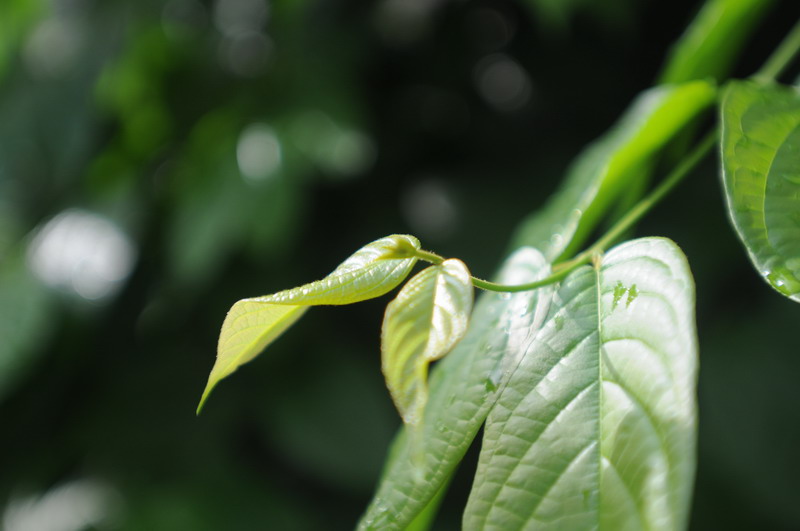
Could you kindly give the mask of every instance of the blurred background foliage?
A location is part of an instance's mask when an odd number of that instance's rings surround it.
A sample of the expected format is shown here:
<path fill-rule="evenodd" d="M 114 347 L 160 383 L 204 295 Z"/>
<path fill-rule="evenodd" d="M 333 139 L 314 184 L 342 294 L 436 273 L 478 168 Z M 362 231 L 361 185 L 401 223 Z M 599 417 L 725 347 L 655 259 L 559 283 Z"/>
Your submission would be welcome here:
<path fill-rule="evenodd" d="M 6 531 L 99 529 L 152 530 L 350 529 L 369 499 L 389 442 L 399 423 L 379 374 L 378 339 L 384 299 L 344 308 L 314 310 L 263 357 L 221 385 L 199 419 L 193 413 L 215 354 L 216 338 L 225 312 L 235 300 L 291 287 L 325 275 L 356 248 L 385 234 L 411 232 L 440 253 L 463 258 L 478 276 L 489 276 L 503 257 L 517 222 L 544 203 L 575 153 L 610 126 L 634 96 L 656 80 L 663 58 L 699 6 L 694 1 L 596 0 L 377 0 L 102 0 L 3 0 L 0 4 L 0 437 L 0 515 Z M 714 162 L 710 162 L 641 225 L 639 234 L 669 236 L 685 249 L 696 276 L 701 350 L 699 471 L 692 523 L 694 529 L 800 529 L 800 437 L 797 322 L 800 310 L 761 283 L 727 226 Z M 770 11 L 737 63 L 736 75 L 752 73 L 797 17 L 795 3 L 785 0 Z M 435 529 L 456 529 L 475 465 L 471 453 L 454 482 Z"/>

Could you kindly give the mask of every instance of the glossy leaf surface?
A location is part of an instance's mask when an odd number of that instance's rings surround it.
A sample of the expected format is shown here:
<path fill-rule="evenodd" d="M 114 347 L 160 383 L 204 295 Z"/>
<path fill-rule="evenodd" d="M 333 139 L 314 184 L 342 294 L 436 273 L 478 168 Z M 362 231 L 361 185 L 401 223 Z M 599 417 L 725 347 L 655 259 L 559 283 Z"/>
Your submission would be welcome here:
<path fill-rule="evenodd" d="M 578 250 L 609 205 L 616 201 L 624 191 L 646 176 L 646 169 L 652 158 L 685 126 L 713 102 L 716 90 L 713 85 L 705 81 L 696 81 L 683 84 L 659 87 L 647 91 L 636 100 L 614 128 L 580 154 L 571 168 L 561 188 L 547 201 L 546 206 L 524 222 L 515 239 L 515 245 L 528 245 L 540 249 L 548 260 L 553 261 L 561 256 Z"/>
<path fill-rule="evenodd" d="M 733 82 L 725 92 L 721 106 L 722 138 L 722 177 L 730 218 L 756 269 L 773 288 L 793 300 L 800 302 L 800 94 L 797 90 L 773 85 L 762 85 L 752 82 Z"/>
<path fill-rule="evenodd" d="M 412 236 L 393 235 L 368 244 L 352 255 L 324 279 L 292 289 L 265 296 L 240 300 L 230 309 L 223 324 L 218 345 L 217 359 L 198 407 L 199 411 L 211 391 L 218 382 L 255 357 L 301 316 L 308 306 L 319 305 L 341 305 L 354 303 L 383 295 L 401 283 L 410 272 L 415 263 L 414 250 L 419 249 L 419 241 Z"/>
<path fill-rule="evenodd" d="M 537 529 L 678 530 L 686 526 L 694 473 L 696 413 L 695 392 L 697 361 L 693 282 L 682 252 L 669 240 L 649 238 L 623 244 L 606 254 L 601 264 L 576 270 L 563 281 L 554 297 L 544 325 L 488 416 L 476 478 L 464 516 L 464 529 Z"/>
<path fill-rule="evenodd" d="M 359 529 L 390 530 L 404 529 L 429 506 L 450 478 L 476 435 L 490 408 L 519 358 L 530 344 L 548 311 L 550 287 L 513 295 L 483 292 L 475 307 L 466 336 L 431 372 L 429 383 L 429 395 L 421 437 L 426 453 L 420 469 L 414 461 L 411 440 L 407 427 L 402 429 L 391 447 L 386 466 L 375 495 L 359 525 Z M 530 248 L 523 248 L 514 253 L 507 261 L 499 276 L 500 282 L 515 284 L 543 279 L 551 271 L 540 253 Z"/>
<path fill-rule="evenodd" d="M 473 288 L 469 271 L 464 263 L 456 259 L 449 259 L 438 265 L 430 266 L 412 278 L 401 290 L 398 295 L 386 308 L 381 337 L 382 369 L 389 389 L 396 406 L 406 424 L 413 425 L 420 423 L 428 395 L 427 383 L 428 367 L 430 363 L 443 357 L 462 339 L 467 329 L 473 301 Z"/>

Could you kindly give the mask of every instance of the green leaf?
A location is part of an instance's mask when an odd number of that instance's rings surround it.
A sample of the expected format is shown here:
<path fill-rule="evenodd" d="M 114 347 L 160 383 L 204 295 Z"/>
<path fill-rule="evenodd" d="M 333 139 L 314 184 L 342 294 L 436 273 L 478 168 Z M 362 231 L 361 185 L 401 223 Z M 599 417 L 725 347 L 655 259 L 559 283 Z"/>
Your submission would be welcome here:
<path fill-rule="evenodd" d="M 721 105 L 722 139 L 722 178 L 730 218 L 756 269 L 773 288 L 793 300 L 800 302 L 800 91 L 775 85 L 762 85 L 752 82 L 733 82 L 725 91 Z"/>
<path fill-rule="evenodd" d="M 410 272 L 416 262 L 414 252 L 421 247 L 416 237 L 405 235 L 393 235 L 373 242 L 363 247 L 346 260 L 324 279 L 292 289 L 265 296 L 240 300 L 229 311 L 223 324 L 219 339 L 216 363 L 212 370 L 198 408 L 199 412 L 208 396 L 219 381 L 232 373 L 241 365 L 253 359 L 304 313 L 308 306 L 319 305 L 341 305 L 354 303 L 383 295 L 401 283 Z"/>
<path fill-rule="evenodd" d="M 653 157 L 689 123 L 714 101 L 716 88 L 708 81 L 695 81 L 678 85 L 657 87 L 642 94 L 613 128 L 598 141 L 591 145 L 577 158 L 561 188 L 547 201 L 546 206 L 524 222 L 515 238 L 515 246 L 529 245 L 541 250 L 547 259 L 552 261 L 577 251 L 612 203 L 626 190 L 647 177 L 646 170 Z"/>
<path fill-rule="evenodd" d="M 774 5 L 774 0 L 708 0 L 670 52 L 669 59 L 660 78 L 660 83 L 677 83 L 710 77 L 719 80 L 723 79 L 749 36 L 768 9 Z"/>
<path fill-rule="evenodd" d="M 694 286 L 684 255 L 670 240 L 648 237 L 621 245 L 602 257 L 601 264 L 576 270 L 563 281 L 552 301 L 546 322 L 487 418 L 475 482 L 464 515 L 464 529 L 549 529 L 678 530 L 686 526 L 695 465 L 697 348 L 694 318 Z"/>
<path fill-rule="evenodd" d="M 408 425 L 415 425 L 421 422 L 424 408 L 428 398 L 427 377 L 429 364 L 445 356 L 465 336 L 473 301 L 473 289 L 470 272 L 464 263 L 456 259 L 449 259 L 438 265 L 430 266 L 413 277 L 401 290 L 397 296 L 387 307 L 383 323 L 381 340 L 382 368 L 388 388 L 404 422 Z"/>
<path fill-rule="evenodd" d="M 376 494 L 359 524 L 359 529 L 390 530 L 405 529 L 431 502 L 450 478 L 476 435 L 496 397 L 521 356 L 529 346 L 548 311 L 550 287 L 514 294 L 484 293 L 476 304 L 466 336 L 431 372 L 429 383 L 429 397 L 419 439 L 427 452 L 420 466 L 415 460 L 413 447 L 407 426 L 402 429 L 393 444 Z M 508 259 L 499 276 L 499 282 L 517 284 L 542 279 L 551 272 L 540 252 L 529 248 L 521 248 Z"/>

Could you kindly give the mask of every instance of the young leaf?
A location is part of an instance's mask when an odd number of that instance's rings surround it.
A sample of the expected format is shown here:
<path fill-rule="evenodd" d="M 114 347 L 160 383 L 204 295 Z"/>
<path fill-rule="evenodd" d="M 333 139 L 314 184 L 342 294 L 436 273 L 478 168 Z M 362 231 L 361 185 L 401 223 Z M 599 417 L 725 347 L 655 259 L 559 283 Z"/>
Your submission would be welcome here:
<path fill-rule="evenodd" d="M 686 526 L 694 472 L 696 415 L 695 392 L 697 361 L 693 282 L 683 254 L 670 240 L 648 237 L 624 244 L 607 253 L 600 264 L 576 270 L 563 281 L 552 301 L 548 318 L 488 417 L 475 481 L 464 515 L 464 529 L 603 529 L 626 530 L 651 529 L 678 530 Z"/>
<path fill-rule="evenodd" d="M 604 136 L 581 153 L 571 168 L 562 186 L 541 211 L 537 212 L 522 224 L 515 238 L 515 246 L 528 245 L 540 249 L 548 260 L 553 261 L 563 255 L 577 251 L 610 205 L 617 200 L 623 191 L 646 177 L 646 170 L 653 157 L 689 123 L 714 101 L 716 88 L 708 81 L 694 81 L 688 83 L 654 88 L 640 95 L 619 122 Z"/>
<path fill-rule="evenodd" d="M 430 266 L 412 278 L 387 307 L 383 323 L 381 342 L 382 358 L 382 368 L 388 388 L 404 422 L 408 425 L 415 425 L 420 422 L 428 396 L 427 380 L 428 364 L 446 355 L 466 333 L 473 301 L 473 289 L 470 272 L 464 263 L 456 259 L 449 259 L 438 265 Z"/>
<path fill-rule="evenodd" d="M 235 303 L 225 318 L 219 338 L 217 358 L 198 407 L 199 412 L 208 396 L 219 381 L 234 372 L 238 367 L 254 358 L 302 315 L 310 305 L 340 305 L 349 304 L 380 296 L 394 288 L 406 278 L 416 262 L 413 252 L 421 247 L 416 237 L 405 235 L 393 235 L 373 242 L 363 247 L 347 259 L 325 278 L 303 286 L 269 295 L 241 300 Z"/>
<path fill-rule="evenodd" d="M 722 178 L 730 218 L 755 267 L 773 288 L 795 301 L 800 302 L 800 93 L 795 89 L 746 81 L 731 83 L 724 94 L 721 106 L 722 140 Z"/>
<path fill-rule="evenodd" d="M 423 512 L 427 512 L 450 478 L 479 430 L 489 409 L 522 355 L 530 345 L 547 313 L 551 288 L 545 287 L 537 290 L 512 294 L 484 293 L 477 302 L 467 334 L 443 360 L 433 368 L 429 381 L 429 397 L 419 439 L 427 453 L 420 468 L 415 460 L 408 426 L 402 429 L 392 445 L 383 474 L 375 495 L 359 525 L 359 529 L 380 530 L 405 530 Z M 506 261 L 499 276 L 500 283 L 517 284 L 543 279 L 551 270 L 540 253 L 532 248 L 521 248 Z"/>

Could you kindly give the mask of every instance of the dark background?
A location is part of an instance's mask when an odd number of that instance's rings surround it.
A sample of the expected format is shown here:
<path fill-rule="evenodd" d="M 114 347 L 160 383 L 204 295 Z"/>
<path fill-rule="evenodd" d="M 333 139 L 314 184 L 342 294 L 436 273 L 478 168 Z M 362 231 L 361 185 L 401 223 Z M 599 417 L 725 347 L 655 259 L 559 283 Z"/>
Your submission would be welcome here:
<path fill-rule="evenodd" d="M 386 234 L 414 233 L 428 249 L 464 259 L 477 276 L 488 277 L 504 257 L 516 224 L 546 201 L 577 152 L 611 125 L 632 99 L 656 79 L 667 51 L 699 6 L 694 1 L 398 0 L 198 1 L 1 0 L 0 9 L 0 513 L 7 531 L 93 529 L 154 530 L 351 529 L 370 498 L 390 439 L 400 423 L 379 374 L 379 329 L 386 298 L 349 307 L 313 309 L 262 357 L 220 384 L 199 419 L 193 414 L 215 356 L 216 340 L 225 311 L 239 298 L 269 293 L 321 278 L 358 247 Z M 728 225 L 719 189 L 716 161 L 710 160 L 643 222 L 637 234 L 670 236 L 685 250 L 696 277 L 701 354 L 699 466 L 692 529 L 800 529 L 800 402 L 797 304 L 780 297 L 758 278 Z M 786 0 L 771 10 L 739 58 L 735 75 L 752 74 L 797 18 L 797 6 Z M 457 475 L 435 529 L 457 529 L 474 469 L 474 449 Z"/>

